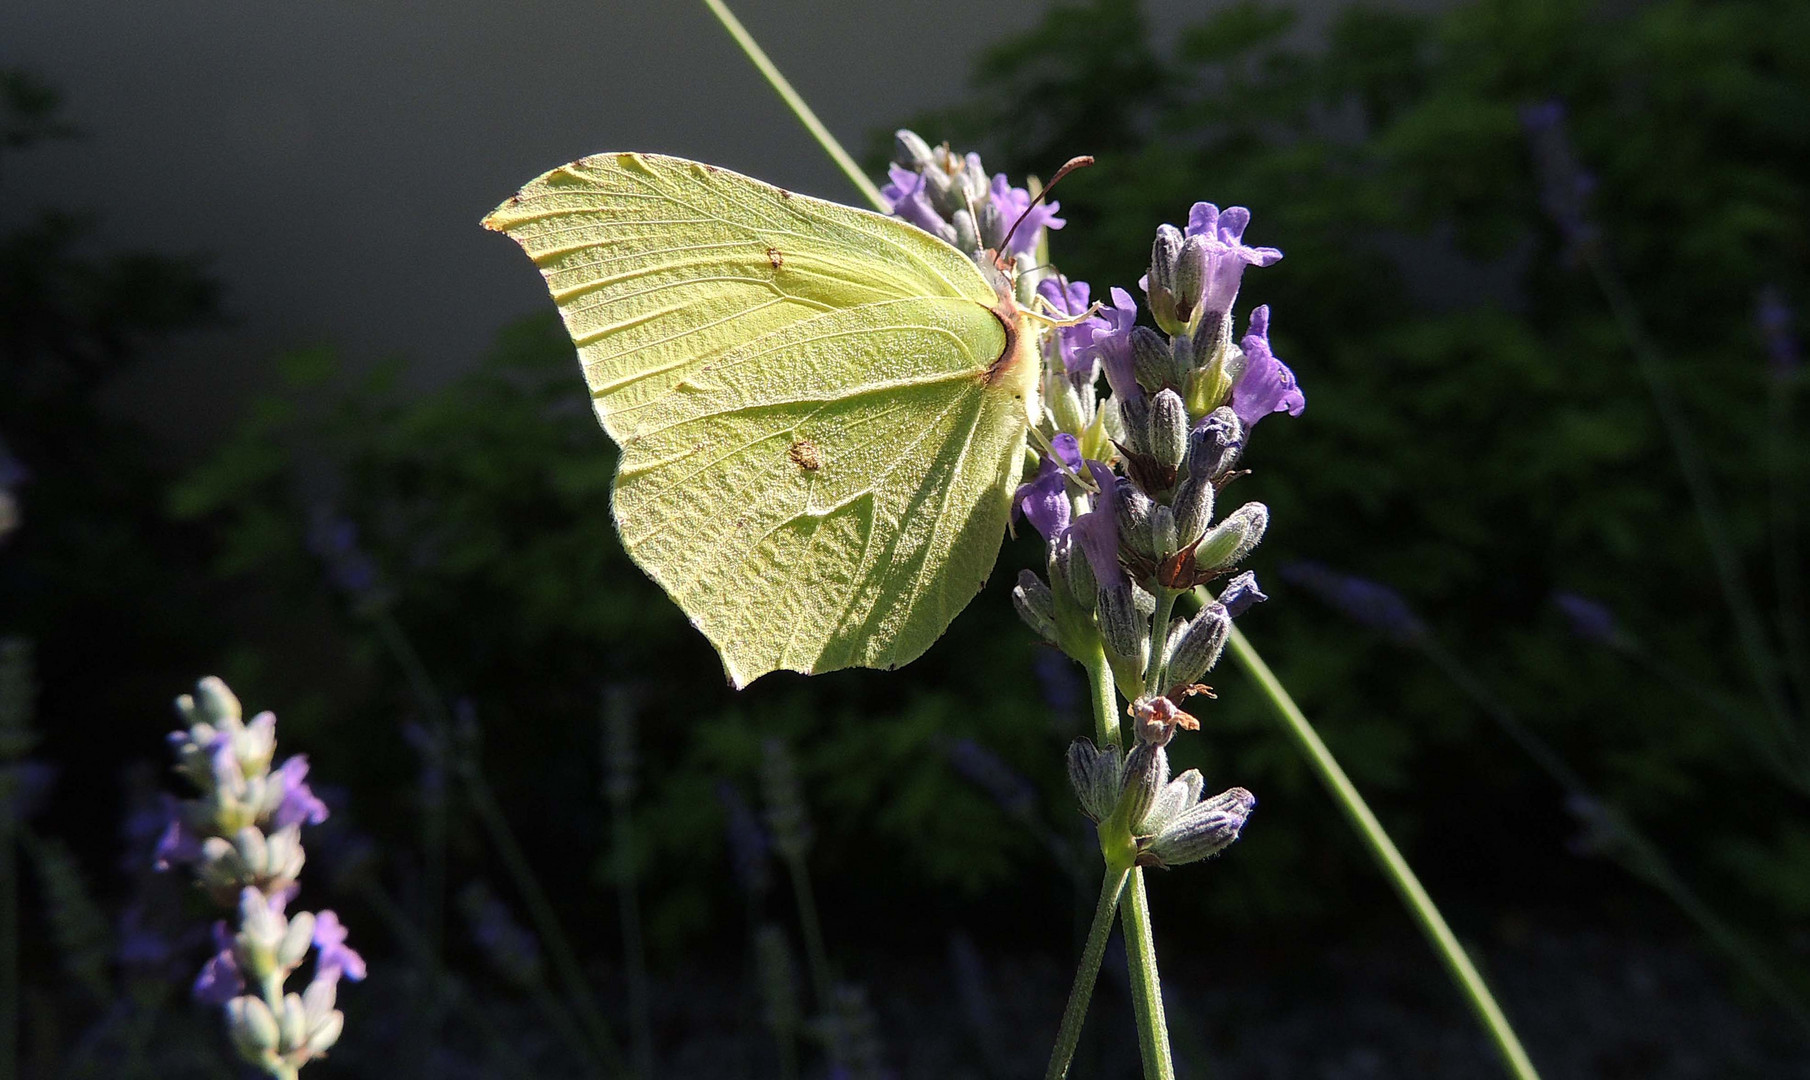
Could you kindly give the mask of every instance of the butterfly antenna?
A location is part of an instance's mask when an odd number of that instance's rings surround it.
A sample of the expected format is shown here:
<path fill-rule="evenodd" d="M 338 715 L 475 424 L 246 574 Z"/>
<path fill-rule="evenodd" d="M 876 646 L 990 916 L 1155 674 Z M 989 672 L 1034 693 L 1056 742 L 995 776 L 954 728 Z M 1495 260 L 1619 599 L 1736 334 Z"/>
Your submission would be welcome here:
<path fill-rule="evenodd" d="M 1059 182 L 1067 175 L 1077 169 L 1089 166 L 1095 163 L 1095 157 L 1083 155 L 1072 158 L 1062 166 L 1020 215 L 1006 235 L 998 248 L 1002 252 L 1009 250 L 1011 238 L 1033 209 L 1044 200 Z"/>

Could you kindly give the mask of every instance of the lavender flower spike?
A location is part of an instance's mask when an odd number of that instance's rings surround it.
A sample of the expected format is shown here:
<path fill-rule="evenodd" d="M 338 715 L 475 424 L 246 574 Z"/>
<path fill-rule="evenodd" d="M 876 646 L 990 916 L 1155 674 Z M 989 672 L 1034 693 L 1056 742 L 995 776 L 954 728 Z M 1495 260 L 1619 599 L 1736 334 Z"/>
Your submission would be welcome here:
<path fill-rule="evenodd" d="M 188 865 L 217 904 L 235 914 L 214 924 L 215 951 L 195 980 L 192 993 L 201 1002 L 225 1007 L 228 1035 L 242 1058 L 270 1076 L 291 1080 L 301 1067 L 335 1045 L 343 1028 L 344 1015 L 334 1008 L 339 978 L 362 979 L 366 971 L 362 958 L 345 944 L 346 932 L 332 911 L 288 913 L 303 862 L 301 827 L 325 821 L 329 810 L 307 785 L 308 761 L 298 754 L 271 769 L 276 743 L 274 715 L 266 712 L 245 723 L 240 702 L 219 678 L 199 682 L 195 695 L 179 697 L 176 708 L 188 726 L 168 738 L 181 772 L 200 790 L 197 797 L 167 804 L 168 823 L 155 855 L 158 870 L 177 863 Z M 284 986 L 312 950 L 315 954 L 314 978 L 302 994 L 284 993 Z"/>
<path fill-rule="evenodd" d="M 1776 285 L 1768 285 L 1758 294 L 1755 312 L 1755 323 L 1764 341 L 1771 364 L 1771 371 L 1775 379 L 1785 379 L 1802 367 L 1802 357 L 1797 339 L 1792 331 L 1793 314 Z"/>
<path fill-rule="evenodd" d="M 1314 593 L 1325 602 L 1358 623 L 1378 630 L 1399 643 L 1411 642 L 1424 636 L 1428 629 L 1399 593 L 1383 584 L 1359 577 L 1340 573 L 1318 562 L 1304 561 L 1285 565 L 1281 571 L 1283 578 Z"/>
<path fill-rule="evenodd" d="M 1573 592 L 1559 591 L 1552 594 L 1552 600 L 1566 618 L 1573 634 L 1582 639 L 1597 644 L 1618 647 L 1627 643 L 1614 614 L 1603 604 Z"/>
<path fill-rule="evenodd" d="M 1284 412 L 1298 417 L 1304 409 L 1305 399 L 1292 371 L 1273 354 L 1268 341 L 1269 307 L 1263 304 L 1251 312 L 1249 330 L 1240 344 L 1246 358 L 1244 369 L 1232 389 L 1231 406 L 1247 431 L 1261 418 L 1275 412 Z"/>

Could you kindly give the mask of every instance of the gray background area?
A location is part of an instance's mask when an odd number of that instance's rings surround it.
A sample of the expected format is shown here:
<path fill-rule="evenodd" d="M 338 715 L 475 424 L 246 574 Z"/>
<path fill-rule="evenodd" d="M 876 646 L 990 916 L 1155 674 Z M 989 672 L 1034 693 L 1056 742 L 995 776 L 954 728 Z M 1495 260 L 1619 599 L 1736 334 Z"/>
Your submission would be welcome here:
<path fill-rule="evenodd" d="M 612 148 L 658 151 L 709 160 L 806 192 L 855 203 L 860 199 L 797 125 L 700 3 L 603 0 L 306 0 L 289 4 L 249 0 L 17 0 L 0 6 L 0 63 L 27 68 L 61 88 L 82 139 L 40 147 L 11 160 L 0 180 L 0 228 L 12 227 L 42 207 L 91 208 L 102 216 L 96 246 L 204 253 L 224 285 L 229 326 L 182 339 L 121 388 L 120 399 L 158 414 L 174 398 L 186 420 L 152 417 L 166 433 L 207 434 L 267 373 L 269 356 L 295 346 L 331 341 L 356 362 L 402 351 L 425 380 L 469 364 L 503 322 L 547 304 L 537 276 L 508 241 L 478 228 L 479 217 L 533 175 L 583 154 Z M 835 132 L 857 151 L 871 130 L 916 110 L 961 99 L 974 56 L 986 44 L 1036 23 L 1045 6 L 1035 0 L 987 4 L 928 0 L 740 0 L 735 9 Z"/>

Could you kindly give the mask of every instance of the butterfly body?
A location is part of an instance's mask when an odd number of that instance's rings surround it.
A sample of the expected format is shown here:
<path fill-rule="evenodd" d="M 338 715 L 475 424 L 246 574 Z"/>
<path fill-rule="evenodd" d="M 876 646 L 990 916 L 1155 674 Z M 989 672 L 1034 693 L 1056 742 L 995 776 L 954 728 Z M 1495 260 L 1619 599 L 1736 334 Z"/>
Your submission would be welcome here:
<path fill-rule="evenodd" d="M 613 509 L 624 546 L 713 642 L 737 686 L 776 668 L 816 673 L 851 666 L 895 667 L 920 655 L 986 581 L 1004 532 L 1038 386 L 1037 331 L 1004 288 L 955 248 L 895 219 L 794 194 L 720 168 L 654 155 L 605 153 L 543 174 L 484 222 L 519 241 L 540 268 L 576 345 L 600 423 L 622 448 Z"/>

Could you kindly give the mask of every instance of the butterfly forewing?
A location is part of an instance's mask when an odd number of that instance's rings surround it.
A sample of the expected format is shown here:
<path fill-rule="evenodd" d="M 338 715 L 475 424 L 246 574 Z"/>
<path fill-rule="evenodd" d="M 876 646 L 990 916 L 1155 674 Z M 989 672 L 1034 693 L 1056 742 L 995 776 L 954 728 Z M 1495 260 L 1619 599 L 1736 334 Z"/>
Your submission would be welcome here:
<path fill-rule="evenodd" d="M 615 153 L 588 158 L 540 177 L 485 221 L 517 239 L 540 266 L 579 351 L 600 420 L 624 447 L 614 506 L 625 547 L 714 643 L 738 686 L 776 668 L 816 672 L 851 666 L 892 667 L 922 654 L 979 588 L 996 557 L 1025 438 L 1025 405 L 985 377 L 1007 343 L 986 278 L 955 248 L 893 219 L 785 192 L 741 175 L 677 159 Z"/>

